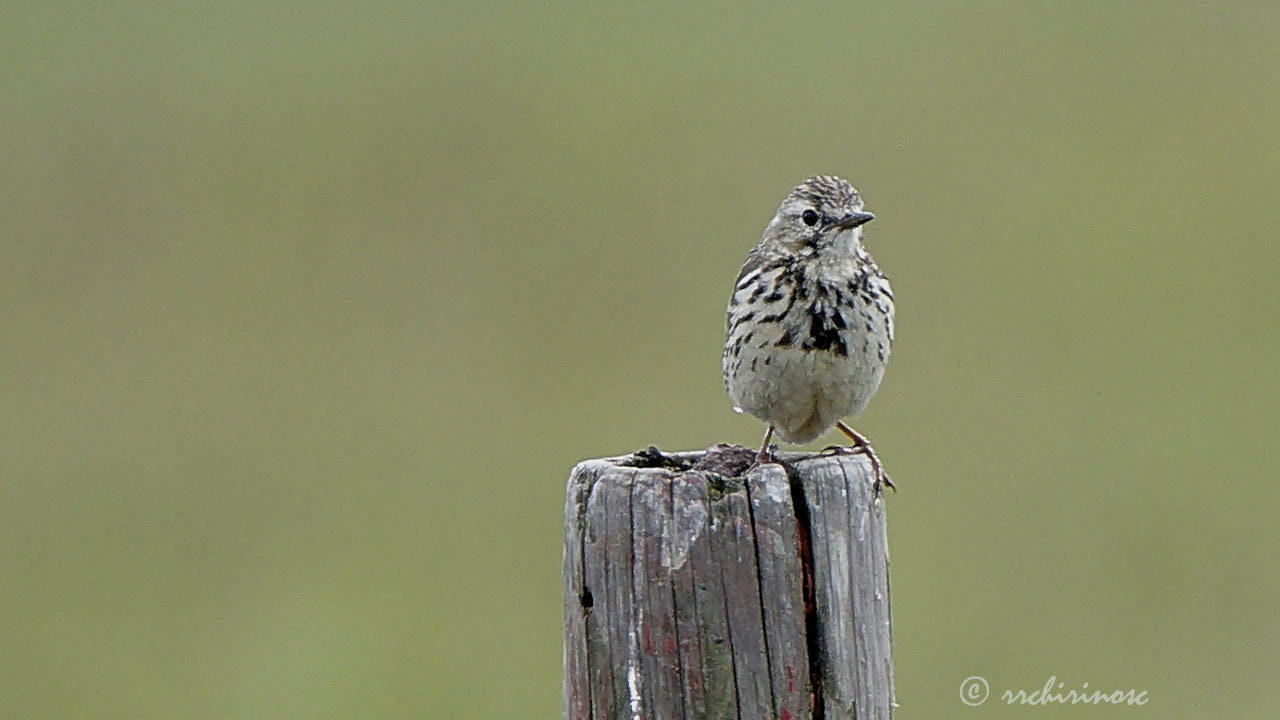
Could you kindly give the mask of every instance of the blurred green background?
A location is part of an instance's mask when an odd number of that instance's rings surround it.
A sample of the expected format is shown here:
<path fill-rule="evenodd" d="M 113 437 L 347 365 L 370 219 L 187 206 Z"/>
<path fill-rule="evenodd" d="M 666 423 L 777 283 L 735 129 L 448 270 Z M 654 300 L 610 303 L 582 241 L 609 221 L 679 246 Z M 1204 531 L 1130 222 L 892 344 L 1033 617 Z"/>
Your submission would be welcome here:
<path fill-rule="evenodd" d="M 90 6 L 10 4 L 0 25 L 0 329 L 0 718 L 355 717 L 550 718 L 559 717 L 561 520 L 564 479 L 575 461 L 655 445 L 670 450 L 759 441 L 759 423 L 731 413 L 719 372 L 724 304 L 740 264 L 787 190 L 815 172 L 849 176 L 878 217 L 866 237 L 898 295 L 898 343 L 884 386 L 857 425 L 875 441 L 901 491 L 889 497 L 899 717 L 1277 717 L 1280 713 L 1280 541 L 1277 232 L 1280 221 L 1280 13 L 1274 3 L 944 3 L 867 7 L 750 4 L 580 5 L 128 2 Z M 1071 687 L 1147 689 L 1142 710 L 1001 708 L 1002 689 L 1039 689 L 1052 674 Z M 979 711 L 962 706 L 957 688 L 971 674 L 988 678 L 994 697 Z"/>

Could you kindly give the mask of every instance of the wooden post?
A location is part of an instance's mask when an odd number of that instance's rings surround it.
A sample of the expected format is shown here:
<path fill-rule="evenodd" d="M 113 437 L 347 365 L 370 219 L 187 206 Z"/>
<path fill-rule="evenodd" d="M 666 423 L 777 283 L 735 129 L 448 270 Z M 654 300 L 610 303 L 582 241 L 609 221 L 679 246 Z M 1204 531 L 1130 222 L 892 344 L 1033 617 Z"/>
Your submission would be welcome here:
<path fill-rule="evenodd" d="M 629 456 L 585 461 L 569 477 L 565 514 L 563 717 L 567 720 L 860 720 L 891 718 L 894 704 L 886 529 L 883 502 L 873 490 L 869 462 L 861 455 L 778 454 L 781 464 L 766 464 L 747 471 L 755 452 L 740 447 L 719 445 L 703 453 L 663 454 L 653 448 Z"/>

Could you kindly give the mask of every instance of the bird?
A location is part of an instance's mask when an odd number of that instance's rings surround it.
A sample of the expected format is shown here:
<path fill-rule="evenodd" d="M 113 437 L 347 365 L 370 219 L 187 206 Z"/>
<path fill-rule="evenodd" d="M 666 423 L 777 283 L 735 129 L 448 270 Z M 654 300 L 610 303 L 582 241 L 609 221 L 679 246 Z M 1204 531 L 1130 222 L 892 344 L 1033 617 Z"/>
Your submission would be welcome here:
<path fill-rule="evenodd" d="M 875 218 L 851 184 L 838 176 L 820 175 L 806 179 L 786 196 L 741 268 L 728 303 L 722 367 L 726 390 L 735 410 L 753 415 L 768 426 L 755 464 L 768 463 L 773 435 L 788 443 L 807 443 L 836 427 L 852 441 L 854 446 L 826 450 L 865 454 L 872 465 L 875 489 L 893 485 L 867 439 L 842 420 L 862 412 L 879 387 L 889 360 L 894 336 L 894 297 L 888 280 L 863 245 L 863 226 Z"/>

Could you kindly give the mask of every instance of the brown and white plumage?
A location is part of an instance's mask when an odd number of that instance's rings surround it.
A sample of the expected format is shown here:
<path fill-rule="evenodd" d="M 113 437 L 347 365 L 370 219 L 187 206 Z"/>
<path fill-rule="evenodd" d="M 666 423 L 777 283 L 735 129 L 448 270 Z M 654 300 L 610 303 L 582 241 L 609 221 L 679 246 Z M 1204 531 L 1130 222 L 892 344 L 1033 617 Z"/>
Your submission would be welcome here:
<path fill-rule="evenodd" d="M 872 219 L 855 190 L 844 180 L 828 175 L 808 179 L 787 196 L 739 273 L 728 307 L 723 369 L 726 388 L 735 408 L 752 414 L 771 426 L 784 442 L 807 443 L 834 427 L 843 418 L 860 414 L 878 388 L 890 356 L 893 334 L 894 302 L 889 282 L 862 245 L 862 225 Z"/>

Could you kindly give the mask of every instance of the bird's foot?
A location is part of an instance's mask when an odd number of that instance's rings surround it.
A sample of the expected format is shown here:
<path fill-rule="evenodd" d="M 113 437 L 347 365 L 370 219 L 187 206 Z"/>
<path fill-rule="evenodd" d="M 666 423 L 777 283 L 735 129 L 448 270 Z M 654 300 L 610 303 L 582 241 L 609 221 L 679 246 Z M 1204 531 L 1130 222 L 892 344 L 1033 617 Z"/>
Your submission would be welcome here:
<path fill-rule="evenodd" d="M 755 460 L 751 467 L 753 468 L 760 465 L 777 462 L 775 455 L 777 451 L 777 444 L 763 446 L 755 456 Z"/>
<path fill-rule="evenodd" d="M 772 445 L 770 443 L 774 432 L 774 428 L 771 424 L 766 431 L 761 447 L 756 456 L 755 462 L 747 469 L 750 469 L 761 465 L 775 462 L 776 444 Z"/>
<path fill-rule="evenodd" d="M 872 468 L 873 488 L 878 495 L 883 487 L 888 487 L 896 493 L 897 489 L 884 469 L 880 460 L 872 447 L 865 437 L 850 428 L 841 421 L 837 426 L 839 430 L 848 436 L 855 444 L 851 446 L 829 446 L 821 451 L 822 453 L 841 454 L 862 454 L 867 456 Z"/>

